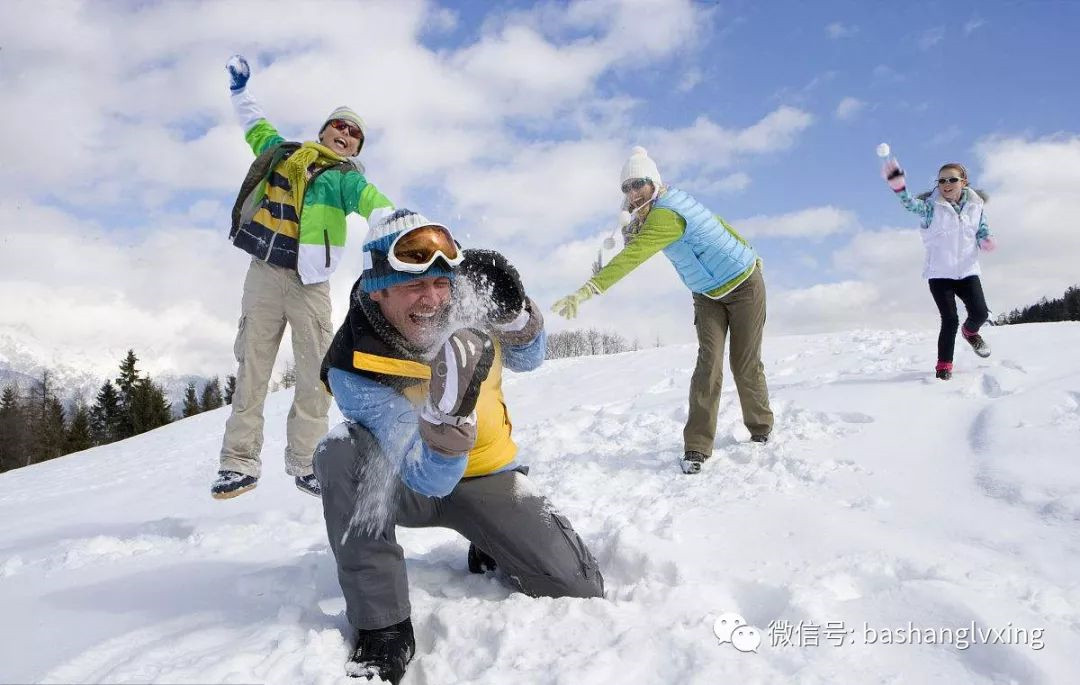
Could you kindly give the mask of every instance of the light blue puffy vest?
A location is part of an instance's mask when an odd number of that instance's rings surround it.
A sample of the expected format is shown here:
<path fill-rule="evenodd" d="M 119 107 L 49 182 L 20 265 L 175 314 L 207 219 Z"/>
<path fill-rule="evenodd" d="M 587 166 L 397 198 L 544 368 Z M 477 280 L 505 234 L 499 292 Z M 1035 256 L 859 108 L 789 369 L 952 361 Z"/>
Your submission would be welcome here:
<path fill-rule="evenodd" d="M 755 251 L 741 241 L 730 231 L 706 208 L 686 192 L 670 187 L 667 192 L 655 202 L 654 206 L 674 211 L 686 221 L 686 228 L 682 236 L 663 250 L 674 266 L 683 283 L 693 292 L 706 293 L 727 284 L 748 270 L 757 258 Z"/>

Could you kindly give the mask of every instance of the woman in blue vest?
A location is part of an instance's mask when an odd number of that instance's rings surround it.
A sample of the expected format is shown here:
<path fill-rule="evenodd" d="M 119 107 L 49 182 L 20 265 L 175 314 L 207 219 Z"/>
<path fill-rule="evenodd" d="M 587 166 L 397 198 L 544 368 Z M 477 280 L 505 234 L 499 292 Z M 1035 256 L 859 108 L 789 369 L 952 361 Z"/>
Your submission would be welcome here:
<path fill-rule="evenodd" d="M 683 471 L 696 474 L 712 453 L 722 383 L 724 347 L 729 331 L 731 339 L 730 364 L 739 395 L 744 422 L 754 442 L 767 442 L 774 422 L 761 357 L 762 332 L 766 316 L 766 294 L 760 259 L 750 244 L 731 227 L 683 190 L 663 185 L 657 166 L 643 147 L 635 147 L 621 174 L 624 208 L 631 215 L 623 230 L 626 247 L 574 293 L 557 301 L 552 310 L 567 318 L 575 318 L 580 303 L 607 290 L 657 252 L 664 252 L 693 296 L 699 350 L 689 392 L 689 415 L 684 431 Z"/>

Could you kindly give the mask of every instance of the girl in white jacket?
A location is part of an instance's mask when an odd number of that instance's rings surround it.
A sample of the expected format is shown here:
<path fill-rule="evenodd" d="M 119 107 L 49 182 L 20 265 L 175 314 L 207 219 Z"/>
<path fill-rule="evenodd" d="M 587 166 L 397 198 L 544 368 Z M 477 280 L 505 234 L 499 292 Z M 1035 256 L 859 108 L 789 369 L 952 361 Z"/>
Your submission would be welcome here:
<path fill-rule="evenodd" d="M 955 337 L 958 329 L 977 355 L 984 358 L 990 356 L 990 347 L 978 332 L 989 316 L 980 280 L 979 251 L 991 251 L 996 247 L 984 214 L 984 198 L 968 185 L 966 168 L 958 163 L 947 163 L 939 169 L 935 190 L 913 198 L 906 189 L 905 174 L 894 157 L 884 163 L 883 175 L 906 209 L 920 215 L 925 255 L 923 277 L 928 279 L 930 291 L 939 310 L 941 321 L 938 343 L 938 360 L 935 370 L 937 379 L 948 380 L 951 376 Z M 967 320 L 959 327 L 956 298 L 962 301 L 967 311 Z"/>

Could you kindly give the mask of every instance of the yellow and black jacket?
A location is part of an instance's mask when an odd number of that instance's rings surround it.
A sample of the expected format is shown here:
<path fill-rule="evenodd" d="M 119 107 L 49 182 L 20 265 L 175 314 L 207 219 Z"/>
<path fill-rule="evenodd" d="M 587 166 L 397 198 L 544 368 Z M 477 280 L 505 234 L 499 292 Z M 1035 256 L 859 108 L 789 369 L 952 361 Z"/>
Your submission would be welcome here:
<path fill-rule="evenodd" d="M 376 305 L 356 287 L 346 321 L 337 332 L 322 365 L 322 380 L 332 392 L 344 417 L 368 429 L 388 454 L 404 451 L 403 481 L 411 488 L 423 494 L 434 496 L 447 494 L 460 478 L 486 475 L 513 467 L 518 449 L 512 438 L 512 426 L 502 390 L 502 370 L 527 371 L 538 367 L 543 361 L 546 339 L 542 325 L 528 341 L 502 339 L 498 332 L 491 330 L 496 349 L 495 361 L 481 389 L 477 404 L 477 438 L 471 450 L 455 460 L 432 452 L 418 435 L 418 409 L 427 400 L 430 369 L 421 352 L 413 350 L 381 315 Z"/>

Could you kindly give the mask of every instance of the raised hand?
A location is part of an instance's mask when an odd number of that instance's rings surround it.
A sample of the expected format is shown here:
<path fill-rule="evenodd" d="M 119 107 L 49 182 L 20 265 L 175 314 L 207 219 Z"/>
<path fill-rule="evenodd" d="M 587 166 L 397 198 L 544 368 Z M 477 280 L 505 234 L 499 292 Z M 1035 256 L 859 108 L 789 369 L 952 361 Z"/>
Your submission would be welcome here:
<path fill-rule="evenodd" d="M 229 58 L 226 64 L 226 69 L 230 77 L 230 90 L 236 92 L 244 89 L 250 76 L 250 68 L 246 60 L 242 55 L 236 54 Z"/>
<path fill-rule="evenodd" d="M 894 192 L 900 192 L 906 189 L 906 184 L 905 173 L 895 158 L 890 158 L 884 162 L 882 169 L 882 176 Z"/>

